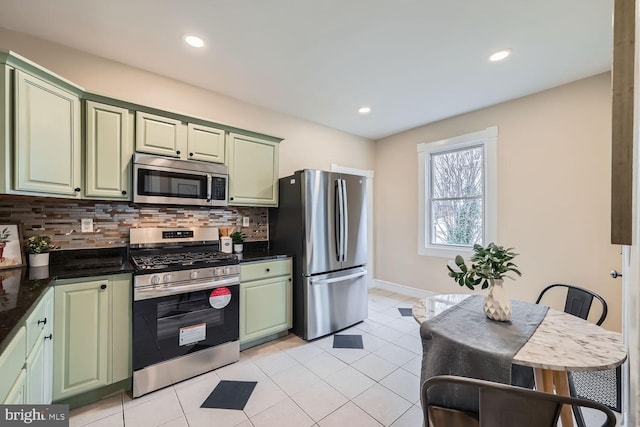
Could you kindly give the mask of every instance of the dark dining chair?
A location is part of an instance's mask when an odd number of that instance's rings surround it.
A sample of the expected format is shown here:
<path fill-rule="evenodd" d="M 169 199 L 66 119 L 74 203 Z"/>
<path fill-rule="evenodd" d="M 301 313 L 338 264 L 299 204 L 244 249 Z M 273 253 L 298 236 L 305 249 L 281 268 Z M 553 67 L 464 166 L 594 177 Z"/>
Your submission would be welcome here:
<path fill-rule="evenodd" d="M 568 372 L 569 387 L 571 396 L 591 400 L 603 404 L 617 412 L 621 412 L 621 366 L 614 369 L 598 371 Z M 590 317 L 597 318 L 595 322 L 598 326 L 602 325 L 608 313 L 606 301 L 601 296 L 590 290 L 571 285 L 561 284 L 552 284 L 543 289 L 535 302 L 540 303 L 545 295 L 552 292 L 559 292 L 566 289 L 566 297 L 563 311 L 586 320 Z M 579 407 L 573 407 L 574 416 L 578 427 L 586 427 L 582 412 Z M 594 307 L 593 301 L 597 301 Z"/>
<path fill-rule="evenodd" d="M 421 400 L 425 427 L 553 427 L 557 426 L 563 404 L 595 409 L 605 414 L 606 419 L 601 427 L 615 427 L 616 419 L 614 414 L 607 406 L 589 400 L 547 393 L 509 385 L 465 377 L 443 375 L 429 378 L 421 387 Z M 462 387 L 469 389 L 477 390 L 479 398 L 479 413 L 475 414 L 435 405 L 430 403 L 429 396 L 437 396 L 438 390 L 448 386 Z"/>

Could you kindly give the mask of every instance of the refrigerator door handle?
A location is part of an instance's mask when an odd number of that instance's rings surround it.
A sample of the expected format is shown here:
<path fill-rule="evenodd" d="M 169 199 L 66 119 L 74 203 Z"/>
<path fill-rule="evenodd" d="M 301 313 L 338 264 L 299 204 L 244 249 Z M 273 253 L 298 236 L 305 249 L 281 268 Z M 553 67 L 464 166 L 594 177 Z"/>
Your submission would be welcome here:
<path fill-rule="evenodd" d="M 334 206 L 334 233 L 335 241 L 336 259 L 339 263 L 341 260 L 341 191 L 340 180 L 336 178 L 335 183 Z"/>
<path fill-rule="evenodd" d="M 343 223 L 342 258 L 341 261 L 346 262 L 346 257 L 348 246 L 348 226 L 349 222 L 348 215 L 348 207 L 347 188 L 347 184 L 346 180 L 342 179 L 343 207 L 343 213 L 342 217 Z"/>
<path fill-rule="evenodd" d="M 344 196 L 344 192 L 343 187 L 344 183 L 342 179 L 336 180 L 337 184 L 338 206 L 338 240 L 336 243 L 338 255 L 338 261 L 340 262 L 344 261 L 344 251 L 345 229 L 344 206 L 345 201 Z"/>
<path fill-rule="evenodd" d="M 352 279 L 364 276 L 367 274 L 367 271 L 363 271 L 345 276 L 344 276 L 328 279 L 313 279 L 315 278 L 310 279 L 310 283 L 315 285 L 324 284 L 328 284 Z"/>

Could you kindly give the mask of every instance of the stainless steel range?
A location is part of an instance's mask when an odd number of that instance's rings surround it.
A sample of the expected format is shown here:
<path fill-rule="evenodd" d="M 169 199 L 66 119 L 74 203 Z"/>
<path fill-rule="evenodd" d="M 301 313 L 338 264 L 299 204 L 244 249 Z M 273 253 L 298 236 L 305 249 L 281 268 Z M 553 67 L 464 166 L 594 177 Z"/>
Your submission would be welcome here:
<path fill-rule="evenodd" d="M 130 255 L 134 266 L 133 325 L 133 396 L 136 397 L 239 360 L 239 269 L 237 256 L 219 252 L 218 229 L 213 227 L 191 228 L 130 228 Z"/>

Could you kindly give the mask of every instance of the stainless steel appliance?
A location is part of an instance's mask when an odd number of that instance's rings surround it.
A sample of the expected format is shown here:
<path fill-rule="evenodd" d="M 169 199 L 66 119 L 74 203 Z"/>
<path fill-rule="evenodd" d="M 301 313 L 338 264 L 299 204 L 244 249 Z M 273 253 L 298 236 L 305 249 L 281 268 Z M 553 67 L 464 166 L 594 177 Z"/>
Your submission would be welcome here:
<path fill-rule="evenodd" d="M 279 180 L 279 208 L 270 211 L 270 240 L 274 250 L 293 255 L 294 278 L 293 289 L 293 332 L 305 339 L 310 340 L 345 328 L 365 319 L 368 314 L 367 283 L 367 261 L 365 177 L 314 170 L 303 170 Z"/>
<path fill-rule="evenodd" d="M 239 360 L 239 269 L 237 256 L 218 252 L 218 228 L 130 228 L 130 255 L 134 266 L 132 359 L 133 363 L 133 396 L 136 397 Z"/>
<path fill-rule="evenodd" d="M 228 182 L 228 168 L 223 165 L 198 161 L 182 160 L 137 153 L 133 155 L 133 203 L 140 203 L 203 206 L 227 206 Z"/>

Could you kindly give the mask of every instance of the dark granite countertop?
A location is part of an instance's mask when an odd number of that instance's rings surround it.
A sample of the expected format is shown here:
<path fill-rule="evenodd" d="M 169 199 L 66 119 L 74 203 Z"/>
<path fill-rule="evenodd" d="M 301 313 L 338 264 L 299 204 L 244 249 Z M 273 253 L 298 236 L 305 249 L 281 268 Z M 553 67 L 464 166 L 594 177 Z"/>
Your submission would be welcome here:
<path fill-rule="evenodd" d="M 289 255 L 274 252 L 269 249 L 268 242 L 245 242 L 243 251 L 241 254 L 237 254 L 240 263 L 260 261 L 276 259 L 287 258 Z"/>
<path fill-rule="evenodd" d="M 0 270 L 0 337 L 0 352 L 4 349 L 15 332 L 16 326 L 24 321 L 54 280 L 87 277 L 92 277 L 126 273 L 133 273 L 133 267 L 130 263 L 127 247 L 116 247 L 118 248 L 57 251 L 52 251 L 50 255 L 50 265 L 46 267 L 29 268 L 25 267 L 4 270 Z M 241 263 L 288 258 L 287 254 L 270 252 L 268 242 L 245 242 L 243 254 L 237 254 Z"/>
<path fill-rule="evenodd" d="M 126 247 L 119 248 L 66 251 L 54 251 L 50 253 L 50 266 L 30 268 L 25 267 L 4 270 L 0 270 L 0 334 L 0 352 L 4 349 L 15 332 L 16 326 L 24 321 L 54 280 L 63 279 L 100 276 L 134 272 L 130 263 Z"/>

